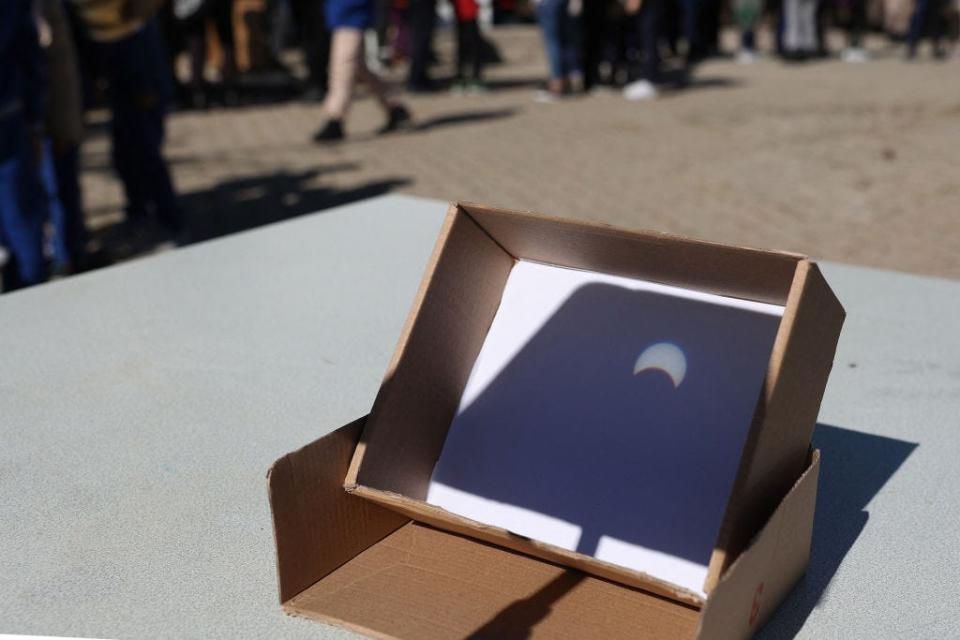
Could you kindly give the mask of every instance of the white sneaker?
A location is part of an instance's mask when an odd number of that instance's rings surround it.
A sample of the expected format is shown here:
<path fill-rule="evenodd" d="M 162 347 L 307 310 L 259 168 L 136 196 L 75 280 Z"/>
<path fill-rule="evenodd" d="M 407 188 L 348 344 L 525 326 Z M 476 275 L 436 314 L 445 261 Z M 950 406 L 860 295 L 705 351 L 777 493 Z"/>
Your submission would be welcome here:
<path fill-rule="evenodd" d="M 735 60 L 736 63 L 742 65 L 747 65 L 755 63 L 758 59 L 758 55 L 754 51 L 747 49 L 742 49 L 737 52 Z"/>
<path fill-rule="evenodd" d="M 534 102 L 545 104 L 554 104 L 560 102 L 561 97 L 551 91 L 544 89 L 539 89 L 534 96 Z"/>
<path fill-rule="evenodd" d="M 870 60 L 869 56 L 863 48 L 856 47 L 852 47 L 844 50 L 841 55 L 842 60 L 847 63 L 864 63 Z"/>
<path fill-rule="evenodd" d="M 658 96 L 659 92 L 655 86 L 647 80 L 639 80 L 624 86 L 623 93 L 624 98 L 630 101 L 641 101 L 652 100 Z"/>

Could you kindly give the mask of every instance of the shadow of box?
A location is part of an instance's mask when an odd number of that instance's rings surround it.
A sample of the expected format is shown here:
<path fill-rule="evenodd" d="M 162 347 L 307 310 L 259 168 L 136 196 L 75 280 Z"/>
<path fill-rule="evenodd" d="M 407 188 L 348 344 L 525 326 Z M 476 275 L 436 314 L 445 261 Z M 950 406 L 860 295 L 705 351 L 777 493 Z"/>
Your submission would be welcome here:
<path fill-rule="evenodd" d="M 813 263 L 799 255 L 733 247 L 658 234 L 633 232 L 465 204 L 452 205 L 403 335 L 369 417 L 307 447 L 278 462 L 271 477 L 282 599 L 288 610 L 366 631 L 398 637 L 523 637 L 562 630 L 571 637 L 634 637 L 641 628 L 651 637 L 747 637 L 763 624 L 807 567 L 820 455 L 810 450 L 811 436 L 845 313 Z M 578 281 L 546 303 L 541 298 L 560 272 Z M 311 527 L 303 505 L 328 516 L 324 534 Z M 549 307 L 543 318 L 520 331 L 527 317 Z M 671 570 L 685 564 L 698 568 L 689 578 Z M 364 593 L 344 594 L 345 579 Z M 494 343 L 510 346 L 496 359 Z"/>

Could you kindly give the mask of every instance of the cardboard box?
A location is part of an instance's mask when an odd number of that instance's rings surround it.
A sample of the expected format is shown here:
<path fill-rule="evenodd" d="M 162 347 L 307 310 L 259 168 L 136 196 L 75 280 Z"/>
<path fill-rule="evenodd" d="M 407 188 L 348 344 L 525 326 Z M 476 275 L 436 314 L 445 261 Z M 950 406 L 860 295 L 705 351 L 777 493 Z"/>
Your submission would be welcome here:
<path fill-rule="evenodd" d="M 467 205 L 453 205 L 371 415 L 278 461 L 269 476 L 278 552 L 281 600 L 288 610 L 387 637 L 498 637 L 533 634 L 554 637 L 637 637 L 638 628 L 648 637 L 747 637 L 763 622 L 804 571 L 808 559 L 819 458 L 808 446 L 845 313 L 813 263 L 798 255 L 738 248 L 655 234 L 636 233 Z M 503 297 L 508 278 L 520 260 L 664 284 L 711 295 L 782 306 L 760 392 L 735 465 L 701 593 L 663 578 L 469 519 L 425 502 L 434 470 Z"/>

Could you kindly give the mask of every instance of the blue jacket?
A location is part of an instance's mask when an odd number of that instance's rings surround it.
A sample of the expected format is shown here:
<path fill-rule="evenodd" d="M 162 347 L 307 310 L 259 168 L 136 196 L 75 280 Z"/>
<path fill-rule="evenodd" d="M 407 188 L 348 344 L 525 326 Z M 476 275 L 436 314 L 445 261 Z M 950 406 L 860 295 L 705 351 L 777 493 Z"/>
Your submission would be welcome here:
<path fill-rule="evenodd" d="M 0 0 L 0 159 L 8 158 L 22 132 L 11 130 L 25 125 L 38 127 L 42 125 L 44 114 L 44 55 L 39 43 L 36 26 L 34 22 L 30 0 Z"/>
<path fill-rule="evenodd" d="M 326 0 L 325 7 L 325 17 L 328 29 L 345 28 L 365 29 L 373 25 L 374 9 L 374 0 Z"/>

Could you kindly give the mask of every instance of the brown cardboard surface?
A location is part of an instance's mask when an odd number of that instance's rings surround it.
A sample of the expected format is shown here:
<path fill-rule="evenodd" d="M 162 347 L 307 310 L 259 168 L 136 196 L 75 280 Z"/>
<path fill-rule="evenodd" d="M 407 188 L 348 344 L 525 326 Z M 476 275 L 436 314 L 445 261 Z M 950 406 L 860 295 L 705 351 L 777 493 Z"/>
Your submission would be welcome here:
<path fill-rule="evenodd" d="M 760 627 L 802 573 L 808 558 L 819 466 L 819 452 L 814 452 L 808 467 L 746 551 L 721 580 L 702 612 L 668 599 L 424 525 L 399 519 L 392 512 L 346 495 L 339 485 L 362 419 L 276 462 L 268 478 L 278 550 L 279 577 L 284 608 L 291 614 L 317 619 L 380 638 L 612 638 L 746 638 Z"/>
<path fill-rule="evenodd" d="M 700 603 L 699 597 L 652 577 L 460 518 L 422 502 L 465 383 L 498 306 L 504 284 L 516 257 L 566 266 L 596 270 L 786 306 L 765 382 L 711 565 L 708 591 L 772 513 L 778 502 L 802 470 L 844 313 L 814 264 L 797 255 L 726 246 L 658 234 L 640 233 L 492 209 L 478 205 L 452 205 L 425 277 L 344 483 L 350 492 L 424 522 L 688 602 Z"/>
<path fill-rule="evenodd" d="M 844 319 L 845 312 L 814 263 L 804 260 L 799 263 L 781 325 L 774 347 L 767 377 L 744 453 L 711 566 L 708 589 L 737 556 L 803 468 Z"/>
<path fill-rule="evenodd" d="M 600 224 L 578 222 L 523 212 L 508 211 L 465 202 L 459 206 L 514 257 L 671 284 L 723 295 L 783 305 L 786 299 L 797 263 L 803 255 L 730 246 L 661 233 L 631 231 Z"/>
<path fill-rule="evenodd" d="M 451 207 L 392 362 L 386 374 L 346 480 L 346 484 L 359 484 L 420 499 L 425 498 L 430 475 L 440 452 L 462 391 L 496 310 L 503 286 L 515 261 L 469 218 Z"/>
<path fill-rule="evenodd" d="M 605 638 L 636 638 L 665 639 L 693 638 L 699 612 L 646 593 L 415 523 L 403 527 L 286 604 L 287 611 L 339 624 L 379 637 L 422 639 L 467 638 Z"/>
<path fill-rule="evenodd" d="M 280 596 L 281 602 L 289 599 L 408 521 L 396 513 L 345 493 L 342 488 L 342 480 L 351 459 L 365 419 L 360 419 L 310 444 L 279 459 L 268 471 L 268 488 L 274 523 Z"/>
<path fill-rule="evenodd" d="M 350 488 L 351 493 L 396 511 L 418 521 L 549 561 L 559 562 L 566 566 L 588 572 L 594 575 L 648 591 L 696 607 L 703 606 L 703 598 L 697 594 L 650 575 L 603 561 L 572 551 L 517 535 L 506 530 L 462 517 L 435 506 L 395 494 L 359 486 Z"/>
<path fill-rule="evenodd" d="M 699 627 L 699 637 L 722 640 L 748 638 L 765 623 L 804 573 L 808 565 L 819 473 L 820 451 L 813 451 L 808 467 L 779 505 L 763 529 L 723 576 L 711 594 L 703 611 Z"/>

